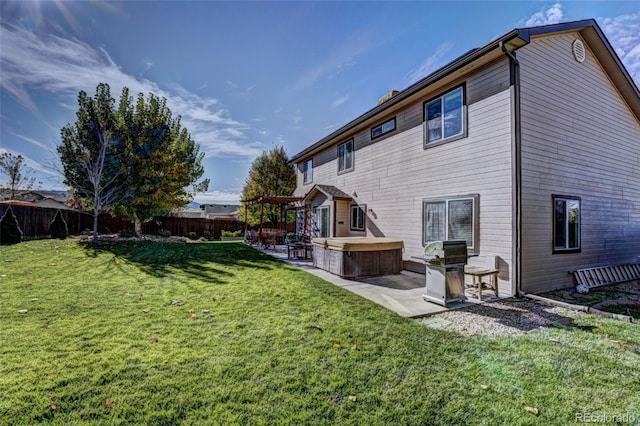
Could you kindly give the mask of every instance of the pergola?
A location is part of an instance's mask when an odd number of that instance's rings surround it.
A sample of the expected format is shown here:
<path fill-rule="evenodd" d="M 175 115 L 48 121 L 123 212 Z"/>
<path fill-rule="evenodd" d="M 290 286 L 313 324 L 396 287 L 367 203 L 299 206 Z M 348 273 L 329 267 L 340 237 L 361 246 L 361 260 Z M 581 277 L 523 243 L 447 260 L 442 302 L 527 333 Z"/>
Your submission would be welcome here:
<path fill-rule="evenodd" d="M 260 221 L 260 225 L 258 234 L 261 239 L 262 234 L 264 215 L 264 205 L 267 204 L 278 205 L 281 207 L 280 212 L 280 221 L 279 225 L 282 230 L 283 224 L 286 232 L 286 217 L 285 213 L 286 207 L 291 206 L 298 207 L 304 199 L 303 197 L 287 196 L 263 195 L 247 200 L 240 200 L 245 206 L 245 236 L 248 228 L 247 213 L 248 215 L 248 205 L 259 204 L 261 205 Z"/>

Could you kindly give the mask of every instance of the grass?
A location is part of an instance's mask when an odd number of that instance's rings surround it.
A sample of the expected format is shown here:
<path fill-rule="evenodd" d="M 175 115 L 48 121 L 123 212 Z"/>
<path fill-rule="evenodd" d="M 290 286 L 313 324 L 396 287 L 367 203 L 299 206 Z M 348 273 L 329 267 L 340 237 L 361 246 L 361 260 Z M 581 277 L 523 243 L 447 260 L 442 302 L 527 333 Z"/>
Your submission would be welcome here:
<path fill-rule="evenodd" d="M 594 316 L 576 318 L 570 326 L 550 328 L 523 337 L 471 338 L 417 324 L 322 280 L 239 243 L 190 243 L 122 242 L 95 248 L 76 241 L 45 240 L 0 247 L 0 424 L 290 424 L 510 424 L 573 424 L 580 412 L 607 416 L 626 415 L 640 422 L 640 326 Z"/>

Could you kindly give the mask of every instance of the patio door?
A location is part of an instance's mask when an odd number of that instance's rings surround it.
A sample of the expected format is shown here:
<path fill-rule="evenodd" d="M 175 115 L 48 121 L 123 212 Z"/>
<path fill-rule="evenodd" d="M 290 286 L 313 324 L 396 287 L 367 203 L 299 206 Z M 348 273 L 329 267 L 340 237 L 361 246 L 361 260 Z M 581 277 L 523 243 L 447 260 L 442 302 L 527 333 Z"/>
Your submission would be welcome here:
<path fill-rule="evenodd" d="M 329 207 L 317 207 L 315 216 L 316 220 L 316 232 L 318 237 L 322 237 L 326 238 L 329 237 Z"/>

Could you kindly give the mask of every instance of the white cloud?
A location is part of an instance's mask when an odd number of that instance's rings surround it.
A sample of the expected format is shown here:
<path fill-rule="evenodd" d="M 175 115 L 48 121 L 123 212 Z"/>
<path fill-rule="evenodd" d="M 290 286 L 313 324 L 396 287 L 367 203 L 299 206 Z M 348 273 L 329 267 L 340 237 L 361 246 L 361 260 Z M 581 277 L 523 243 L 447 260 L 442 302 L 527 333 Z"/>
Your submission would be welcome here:
<path fill-rule="evenodd" d="M 18 134 L 13 132 L 8 132 L 11 134 L 23 140 L 40 148 L 45 149 L 45 150 L 50 148 L 49 147 L 36 140 L 23 135 Z"/>
<path fill-rule="evenodd" d="M 11 151 L 8 150 L 0 146 L 0 155 L 9 152 L 15 156 L 20 155 L 24 158 L 24 166 L 29 169 L 28 173 L 34 172 L 41 173 L 48 176 L 58 176 L 57 172 L 55 172 L 52 168 L 41 163 L 33 159 L 21 152 L 12 149 Z"/>
<path fill-rule="evenodd" d="M 344 95 L 337 99 L 332 103 L 332 108 L 335 108 L 345 103 L 349 98 L 349 96 L 348 95 Z"/>
<path fill-rule="evenodd" d="M 211 191 L 210 192 L 200 193 L 195 196 L 195 201 L 201 204 L 230 203 L 240 204 L 241 194 L 240 192 Z"/>
<path fill-rule="evenodd" d="M 638 86 L 640 86 L 640 13 L 634 13 L 611 18 L 598 18 L 598 21 L 611 44 Z"/>
<path fill-rule="evenodd" d="M 215 98 L 202 97 L 176 85 L 163 90 L 155 82 L 128 74 L 113 61 L 106 50 L 93 48 L 82 41 L 54 36 L 38 36 L 26 30 L 0 25 L 2 44 L 0 52 L 2 75 L 0 86 L 10 94 L 21 104 L 38 116 L 38 109 L 30 95 L 30 91 L 41 90 L 75 99 L 80 89 L 92 94 L 99 82 L 109 83 L 114 97 L 118 98 L 123 87 L 128 87 L 131 95 L 152 93 L 165 98 L 173 113 L 182 116 L 182 124 L 188 128 L 193 138 L 208 156 L 235 156 L 254 157 L 261 152 L 250 145 L 245 133 L 249 126 L 231 118 L 228 111 L 223 108 Z"/>
<path fill-rule="evenodd" d="M 404 79 L 406 84 L 410 85 L 425 77 L 443 65 L 443 59 L 453 46 L 453 44 L 449 42 L 445 42 L 438 47 L 435 53 L 434 53 L 423 61 L 421 65 L 407 74 Z"/>
<path fill-rule="evenodd" d="M 561 22 L 563 18 L 563 13 L 562 6 L 559 2 L 549 6 L 545 6 L 542 10 L 534 14 L 526 20 L 525 24 L 527 27 L 554 24 Z"/>

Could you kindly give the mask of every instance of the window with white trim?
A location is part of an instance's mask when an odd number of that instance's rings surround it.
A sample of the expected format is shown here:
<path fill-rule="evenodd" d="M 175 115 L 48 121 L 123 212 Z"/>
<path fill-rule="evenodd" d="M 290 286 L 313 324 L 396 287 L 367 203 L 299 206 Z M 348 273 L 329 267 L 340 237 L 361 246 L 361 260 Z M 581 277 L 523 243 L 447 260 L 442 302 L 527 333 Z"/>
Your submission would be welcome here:
<path fill-rule="evenodd" d="M 366 205 L 351 205 L 351 214 L 350 229 L 357 231 L 365 231 L 366 211 Z"/>
<path fill-rule="evenodd" d="M 465 86 L 462 85 L 438 97 L 425 102 L 424 107 L 424 118 L 426 125 L 425 145 L 429 145 L 428 144 L 462 136 L 465 134 L 466 127 L 465 120 Z"/>
<path fill-rule="evenodd" d="M 308 160 L 303 163 L 303 183 L 306 184 L 312 182 L 313 174 L 313 166 L 312 159 Z"/>
<path fill-rule="evenodd" d="M 477 251 L 478 227 L 478 203 L 479 195 L 473 195 L 452 197 L 423 200 L 423 242 L 426 244 L 433 241 L 458 240 L 465 240 L 469 251 L 474 253 Z"/>
<path fill-rule="evenodd" d="M 574 253 L 581 251 L 581 225 L 580 221 L 581 199 L 577 197 L 553 195 L 553 253 Z"/>
<path fill-rule="evenodd" d="M 345 172 L 353 170 L 353 138 L 343 143 L 338 146 L 338 172 Z"/>
<path fill-rule="evenodd" d="M 396 119 L 395 117 L 379 125 L 372 128 L 371 131 L 371 140 L 384 134 L 392 131 L 396 129 Z"/>

